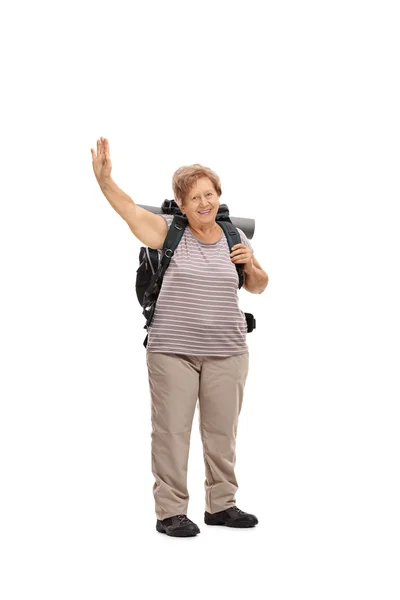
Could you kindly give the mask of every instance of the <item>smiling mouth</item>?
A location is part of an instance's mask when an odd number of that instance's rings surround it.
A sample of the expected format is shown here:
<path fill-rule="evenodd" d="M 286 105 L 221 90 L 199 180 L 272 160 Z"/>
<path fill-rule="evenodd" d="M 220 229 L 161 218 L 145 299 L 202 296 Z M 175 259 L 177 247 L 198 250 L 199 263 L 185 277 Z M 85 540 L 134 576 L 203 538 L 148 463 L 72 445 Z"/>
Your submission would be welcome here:
<path fill-rule="evenodd" d="M 209 211 L 202 211 L 200 212 L 199 210 L 199 214 L 205 215 L 210 213 L 211 211 L 211 209 L 207 210 Z"/>

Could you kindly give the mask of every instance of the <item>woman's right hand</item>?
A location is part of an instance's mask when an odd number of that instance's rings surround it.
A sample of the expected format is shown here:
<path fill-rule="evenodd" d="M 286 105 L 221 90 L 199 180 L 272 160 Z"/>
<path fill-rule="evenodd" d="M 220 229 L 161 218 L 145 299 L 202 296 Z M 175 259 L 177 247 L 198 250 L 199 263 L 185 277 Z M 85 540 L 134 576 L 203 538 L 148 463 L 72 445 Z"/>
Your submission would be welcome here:
<path fill-rule="evenodd" d="M 111 177 L 111 172 L 112 166 L 110 157 L 109 144 L 107 139 L 101 137 L 100 140 L 97 140 L 97 155 L 93 148 L 91 148 L 93 169 L 97 180 L 99 184 Z"/>

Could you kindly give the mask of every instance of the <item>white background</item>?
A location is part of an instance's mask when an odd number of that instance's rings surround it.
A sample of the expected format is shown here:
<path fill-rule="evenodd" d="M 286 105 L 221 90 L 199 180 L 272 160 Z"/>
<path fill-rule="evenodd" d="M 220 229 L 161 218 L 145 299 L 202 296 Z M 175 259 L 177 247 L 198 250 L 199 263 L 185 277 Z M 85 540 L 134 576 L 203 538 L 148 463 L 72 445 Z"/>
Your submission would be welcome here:
<path fill-rule="evenodd" d="M 1 344 L 0 501 L 1 595 L 4 600 L 31 599 L 267 598 L 271 600 L 398 599 L 400 594 L 399 449 L 399 218 L 399 25 L 395 2 L 315 1 L 235 2 L 154 2 L 18 3 L 2 11 L 1 182 Z M 155 531 L 150 449 L 150 399 L 143 341 L 146 331 L 134 288 L 140 243 L 103 196 L 92 171 L 91 151 L 100 135 L 109 138 L 114 181 L 138 203 L 158 205 L 172 196 L 171 177 L 179 166 L 199 162 L 217 171 L 231 215 L 256 219 L 253 252 L 271 279 L 262 296 L 240 291 L 240 308 L 257 316 L 257 330 L 249 335 L 250 367 L 237 439 L 238 507 L 258 515 L 259 526 L 246 531 L 204 525 L 204 471 L 196 414 L 189 463 L 189 517 L 199 524 L 202 533 L 193 539 L 172 539 Z"/>

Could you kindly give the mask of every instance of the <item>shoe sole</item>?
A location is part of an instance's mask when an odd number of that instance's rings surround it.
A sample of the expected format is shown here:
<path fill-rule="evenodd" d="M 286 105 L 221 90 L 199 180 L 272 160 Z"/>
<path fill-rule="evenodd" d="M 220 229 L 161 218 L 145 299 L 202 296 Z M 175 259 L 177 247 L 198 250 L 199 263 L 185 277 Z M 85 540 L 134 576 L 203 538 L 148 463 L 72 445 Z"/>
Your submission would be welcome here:
<path fill-rule="evenodd" d="M 169 533 L 164 529 L 158 528 L 156 525 L 156 530 L 161 533 L 165 534 L 171 537 L 193 537 L 200 533 L 200 530 L 196 532 L 190 532 L 186 530 L 178 530 L 174 533 Z"/>
<path fill-rule="evenodd" d="M 254 527 L 259 523 L 246 523 L 242 522 L 242 523 L 238 522 L 234 523 L 227 523 L 220 521 L 204 521 L 206 525 L 217 526 L 224 526 L 234 528 L 249 528 Z"/>

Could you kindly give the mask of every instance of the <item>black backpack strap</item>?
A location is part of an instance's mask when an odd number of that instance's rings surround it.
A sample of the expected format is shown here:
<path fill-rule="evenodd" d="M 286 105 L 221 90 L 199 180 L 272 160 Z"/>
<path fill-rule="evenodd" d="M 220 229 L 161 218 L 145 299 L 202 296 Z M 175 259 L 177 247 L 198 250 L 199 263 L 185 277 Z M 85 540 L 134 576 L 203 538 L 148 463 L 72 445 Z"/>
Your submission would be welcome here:
<path fill-rule="evenodd" d="M 230 252 L 232 251 L 232 247 L 237 244 L 242 243 L 240 235 L 236 227 L 225 217 L 223 220 L 217 220 L 217 222 L 222 228 L 224 232 L 228 242 Z M 238 288 L 240 289 L 243 285 L 243 264 L 235 264 L 239 279 L 239 283 Z"/>
<path fill-rule="evenodd" d="M 173 220 L 166 236 L 162 250 L 162 256 L 161 260 L 162 270 L 162 274 L 163 276 L 177 247 L 183 235 L 185 229 L 188 222 L 187 218 L 179 215 L 174 215 Z"/>
<path fill-rule="evenodd" d="M 231 251 L 233 246 L 241 242 L 240 234 L 236 227 L 231 223 L 226 205 L 221 205 L 221 215 L 219 220 L 217 220 L 218 224 L 223 228 L 225 234 Z M 256 328 L 256 321 L 252 313 L 244 313 L 246 320 L 248 334 Z M 235 264 L 239 278 L 239 290 L 243 284 L 243 265 L 239 264 Z"/>
<path fill-rule="evenodd" d="M 188 221 L 186 217 L 175 215 L 169 229 L 163 245 L 161 258 L 158 270 L 153 276 L 148 288 L 144 294 L 144 298 L 143 303 L 144 309 L 142 314 L 146 317 L 147 321 L 144 327 L 146 329 L 150 326 L 154 313 L 156 303 L 161 287 L 164 274 L 181 239 Z"/>

